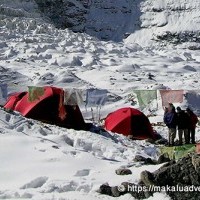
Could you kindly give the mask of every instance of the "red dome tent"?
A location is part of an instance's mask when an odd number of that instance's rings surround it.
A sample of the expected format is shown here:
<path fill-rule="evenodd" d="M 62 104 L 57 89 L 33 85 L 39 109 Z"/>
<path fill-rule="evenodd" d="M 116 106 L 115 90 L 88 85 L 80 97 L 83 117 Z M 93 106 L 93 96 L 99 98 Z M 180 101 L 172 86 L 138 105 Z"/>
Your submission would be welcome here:
<path fill-rule="evenodd" d="M 62 104 L 64 110 L 61 111 L 65 113 L 65 118 L 60 117 L 61 107 L 60 103 L 62 102 L 63 94 L 63 90 L 59 88 L 47 86 L 45 87 L 44 88 L 44 94 L 42 95 L 37 99 L 33 101 L 29 101 L 29 94 L 30 93 L 26 92 L 17 93 L 11 96 L 10 97 L 4 106 L 4 108 L 14 110 L 19 112 L 25 117 L 30 118 L 57 125 L 68 128 L 73 128 L 78 130 L 85 129 L 85 123 L 82 115 L 78 106 L 78 105 L 74 106 L 64 105 Z"/>
<path fill-rule="evenodd" d="M 135 139 L 141 139 L 154 138 L 154 135 L 153 130 L 149 121 L 149 120 L 143 113 L 136 109 L 127 107 L 128 108 L 122 108 L 115 111 L 111 113 L 106 117 L 105 124 L 105 128 L 110 131 L 125 135 L 125 136 L 132 135 L 132 138 Z"/>

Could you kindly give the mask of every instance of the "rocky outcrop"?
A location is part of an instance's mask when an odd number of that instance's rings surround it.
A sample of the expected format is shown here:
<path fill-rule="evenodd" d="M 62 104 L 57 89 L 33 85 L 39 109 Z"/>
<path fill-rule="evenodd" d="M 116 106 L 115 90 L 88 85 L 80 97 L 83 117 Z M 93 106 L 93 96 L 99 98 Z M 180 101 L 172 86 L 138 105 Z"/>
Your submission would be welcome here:
<path fill-rule="evenodd" d="M 134 22 L 132 25 L 130 19 L 135 15 L 134 20 L 138 21 L 137 20 L 139 15 L 139 8 L 136 2 L 125 1 L 117 0 L 113 1 L 111 0 L 107 1 L 101 0 L 64 0 L 35 0 L 41 13 L 43 13 L 43 16 L 48 18 L 57 28 L 63 29 L 68 28 L 76 32 L 85 32 L 90 35 L 95 36 L 103 40 L 111 40 L 109 39 L 117 40 L 121 40 L 128 35 L 125 35 L 132 30 L 138 22 Z M 132 11 L 134 7 L 134 12 Z"/>
<path fill-rule="evenodd" d="M 167 31 L 161 34 L 162 35 L 157 35 L 157 40 L 162 41 L 164 40 L 174 44 L 178 44 L 186 42 L 195 42 L 200 43 L 200 31 L 186 31 L 178 33 L 179 32 L 174 33 Z"/>
<path fill-rule="evenodd" d="M 128 42 L 139 42 L 138 33 L 141 32 L 141 36 L 146 40 L 148 39 L 160 42 L 164 45 L 167 43 L 179 44 L 185 42 L 200 43 L 200 33 L 197 24 L 200 24 L 200 14 L 199 10 L 200 4 L 199 0 L 194 0 L 190 2 L 185 0 L 175 1 L 167 0 L 163 2 L 159 0 L 151 0 L 147 1 L 137 0 L 132 1 L 128 0 L 106 0 L 108 1 L 100 0 L 25 0 L 32 6 L 24 6 L 29 7 L 38 6 L 33 10 L 37 10 L 39 9 L 44 19 L 48 19 L 56 27 L 62 29 L 68 28 L 75 32 L 84 32 L 99 39 L 104 40 L 122 41 L 124 38 Z M 26 17 L 30 15 L 28 10 L 24 8 L 20 9 L 12 9 L 12 16 Z M 11 10 L 4 6 L 0 6 L 0 13 L 8 15 Z"/>
<path fill-rule="evenodd" d="M 68 1 L 64 0 L 34 0 L 37 4 L 39 9 L 43 14 L 46 18 L 47 16 L 55 26 L 62 29 L 69 28 L 74 31 L 83 32 L 85 27 L 86 19 L 86 15 L 88 11 L 87 8 L 87 4 L 84 3 L 87 1 L 81 0 Z"/>
<path fill-rule="evenodd" d="M 199 27 L 196 25 L 200 23 L 200 1 L 198 0 L 189 1 L 185 0 L 174 1 L 168 0 L 163 1 L 159 0 L 150 0 L 146 1 L 140 0 L 86 0 L 16 0 L 16 4 L 10 4 L 5 1 L 1 2 L 0 7 L 0 26 L 10 26 L 9 19 L 14 20 L 13 26 L 23 26 L 22 30 L 27 28 L 21 21 L 27 18 L 34 22 L 29 25 L 28 28 L 41 26 L 47 22 L 48 26 L 52 24 L 59 29 L 70 29 L 75 32 L 84 32 L 101 40 L 125 41 L 127 43 L 136 43 L 144 45 L 146 43 L 158 43 L 163 46 L 169 43 L 178 44 L 186 42 L 190 44 L 190 49 L 197 50 L 200 48 L 196 44 L 200 44 L 200 34 Z M 153 79 L 149 75 L 148 79 Z M 25 23 L 30 24 L 29 20 Z"/>
<path fill-rule="evenodd" d="M 166 165 L 165 165 L 153 173 L 152 174 L 149 172 L 151 175 L 150 181 L 155 185 L 158 186 L 165 186 L 162 188 L 165 188 L 167 193 L 172 199 L 176 200 L 180 199 L 184 200 L 189 199 L 194 200 L 199 198 L 199 191 L 194 191 L 200 188 L 198 188 L 200 184 L 200 171 L 199 167 L 200 163 L 200 156 L 195 154 L 192 155 L 189 155 L 183 158 L 179 161 L 177 163 L 173 162 Z M 148 176 L 144 176 L 145 172 L 141 172 L 141 182 L 146 181 L 147 177 Z"/>
<path fill-rule="evenodd" d="M 153 173 L 146 171 L 142 171 L 140 178 L 140 182 L 136 185 L 132 183 L 122 183 L 118 188 L 118 193 L 111 192 L 116 190 L 116 185 L 114 190 L 114 188 L 107 185 L 106 188 L 108 192 L 107 194 L 103 184 L 100 188 L 100 192 L 106 194 L 113 196 L 118 196 L 122 195 L 126 193 L 131 193 L 135 198 L 144 199 L 151 195 L 155 192 L 165 192 L 174 200 L 188 200 L 186 199 L 194 200 L 199 199 L 200 183 L 200 155 L 194 154 L 190 154 L 176 162 L 175 161 L 171 161 L 165 164 L 160 168 Z M 140 191 L 137 188 L 144 189 Z M 135 189 L 133 192 L 133 187 Z"/>

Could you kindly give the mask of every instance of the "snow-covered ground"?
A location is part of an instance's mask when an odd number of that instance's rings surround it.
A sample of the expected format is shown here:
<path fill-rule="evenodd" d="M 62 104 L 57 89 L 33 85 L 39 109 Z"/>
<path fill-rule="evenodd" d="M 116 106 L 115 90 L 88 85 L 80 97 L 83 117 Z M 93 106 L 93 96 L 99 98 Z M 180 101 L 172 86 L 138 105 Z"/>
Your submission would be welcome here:
<path fill-rule="evenodd" d="M 122 100 L 110 102 L 102 108 L 102 117 L 106 116 L 109 112 L 117 108 L 129 105 L 127 98 L 133 89 L 162 89 L 166 88 L 177 89 L 199 89 L 200 70 L 199 66 L 200 60 L 199 50 L 194 51 L 187 47 L 199 45 L 193 42 L 189 42 L 178 45 L 173 45 L 166 42 L 162 43 L 153 41 L 149 33 L 154 29 L 155 33 L 175 29 L 180 32 L 186 25 L 190 31 L 196 31 L 196 21 L 188 27 L 188 22 L 192 17 L 197 20 L 199 19 L 198 1 L 189 1 L 180 0 L 175 3 L 168 0 L 155 4 L 159 1 L 144 1 L 141 5 L 141 18 L 144 29 L 133 32 L 129 37 L 118 43 L 110 41 L 106 42 L 83 33 L 74 33 L 69 30 L 59 30 L 42 18 L 35 1 L 7 0 L 0 0 L 0 83 L 7 83 L 12 87 L 16 87 L 18 91 L 27 90 L 27 85 L 52 85 L 60 87 L 73 87 L 83 89 L 92 88 L 107 89 L 111 95 Z M 26 199 L 48 200 L 59 199 L 67 200 L 96 199 L 113 199 L 115 198 L 98 194 L 96 191 L 102 183 L 107 183 L 112 186 L 117 185 L 124 181 L 129 181 L 135 183 L 139 182 L 140 172 L 144 170 L 154 171 L 161 166 L 144 166 L 132 161 L 134 156 L 139 154 L 146 157 L 157 158 L 157 150 L 155 146 L 143 141 L 132 141 L 120 135 L 114 134 L 99 135 L 91 132 L 70 130 L 45 124 L 32 120 L 24 118 L 17 113 L 10 113 L 0 110 L 0 199 L 15 199 L 19 198 Z M 176 4 L 180 9 L 185 5 L 191 13 L 184 13 L 185 23 L 177 13 L 168 15 Z M 126 176 L 119 176 L 115 174 L 115 170 L 121 167 L 129 167 L 134 174 Z M 158 116 L 150 118 L 151 122 L 162 122 L 162 110 L 157 110 Z M 157 132 L 167 138 L 167 127 L 156 126 Z M 170 199 L 164 194 L 156 193 L 151 199 Z M 158 10 L 168 9 L 168 13 L 158 12 L 156 16 L 151 13 L 152 6 Z M 134 199 L 128 194 L 114 199 L 124 200 Z M 168 26 L 163 28 L 159 22 L 163 24 L 167 18 Z M 149 73 L 155 76 L 152 80 L 147 77 Z M 200 132 L 197 128 L 197 138 Z M 92 17 L 95 10 L 91 10 Z M 152 15 L 152 22 L 148 19 Z M 82 108 L 83 113 L 87 112 Z M 110 18 L 110 23 L 114 22 Z"/>
<path fill-rule="evenodd" d="M 96 194 L 96 191 L 102 183 L 108 183 L 111 185 L 119 185 L 124 181 L 139 182 L 140 172 L 146 169 L 153 171 L 160 166 L 143 166 L 138 163 L 133 162 L 135 155 L 141 155 L 148 157 L 156 158 L 158 152 L 154 146 L 143 141 L 132 141 L 120 135 L 114 134 L 99 135 L 91 132 L 68 130 L 54 126 L 48 125 L 32 120 L 24 118 L 17 113 L 11 114 L 1 110 L 0 120 L 1 128 L 0 153 L 1 166 L 0 175 L 1 179 L 0 184 L 0 198 L 14 198 L 53 199 L 61 198 L 68 199 L 68 194 L 73 196 L 73 199 L 87 199 L 92 198 L 103 199 L 107 199 L 111 198 Z M 122 167 L 129 167 L 132 171 L 134 175 L 120 176 L 115 174 L 115 170 Z M 126 199 L 129 197 L 122 197 L 119 199 Z"/>

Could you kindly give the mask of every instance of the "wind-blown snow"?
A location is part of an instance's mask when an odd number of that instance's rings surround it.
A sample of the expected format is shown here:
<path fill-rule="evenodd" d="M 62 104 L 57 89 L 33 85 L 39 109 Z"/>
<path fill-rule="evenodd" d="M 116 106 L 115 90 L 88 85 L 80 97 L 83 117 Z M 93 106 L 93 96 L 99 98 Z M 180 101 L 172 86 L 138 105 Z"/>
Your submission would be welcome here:
<path fill-rule="evenodd" d="M 110 111 L 123 106 L 131 106 L 127 98 L 132 89 L 161 89 L 165 88 L 178 89 L 199 89 L 200 70 L 199 66 L 200 60 L 198 39 L 199 9 L 199 1 L 195 0 L 191 1 L 182 0 L 176 1 L 166 0 L 134 1 L 134 6 L 132 1 L 109 1 L 108 4 L 102 3 L 98 6 L 97 1 L 91 5 L 91 9 L 87 16 L 86 33 L 74 33 L 68 29 L 64 30 L 57 29 L 50 23 L 49 19 L 43 16 L 34 0 L 0 0 L 0 83 L 8 83 L 12 93 L 15 87 L 19 91 L 25 91 L 28 85 L 52 85 L 60 87 L 73 87 L 83 89 L 92 88 L 107 89 L 112 98 L 102 109 L 102 117 L 106 116 Z M 15 199 L 19 198 L 30 199 L 100 199 L 115 199 L 95 192 L 100 185 L 106 182 L 111 185 L 118 185 L 124 181 L 138 183 L 140 172 L 146 169 L 150 171 L 156 170 L 160 166 L 144 166 L 132 161 L 135 155 L 140 154 L 146 157 L 157 158 L 157 147 L 143 141 L 132 141 L 120 135 L 109 133 L 102 135 L 84 131 L 77 131 L 70 129 L 65 129 L 24 118 L 18 113 L 8 113 L 0 109 L 0 199 Z M 129 167 L 134 175 L 122 176 L 115 175 L 115 170 L 120 167 Z M 150 118 L 151 122 L 162 122 L 162 111 L 157 111 L 158 116 Z M 167 127 L 155 126 L 156 131 L 166 137 Z M 156 193 L 151 199 L 170 199 L 166 195 Z M 116 199 L 126 200 L 131 199 L 131 195 L 127 194 Z M 91 115 L 82 107 L 83 116 Z M 180 43 L 178 39 L 181 34 L 184 41 Z M 107 39 L 111 41 L 100 41 L 97 37 Z M 149 73 L 155 76 L 149 80 Z M 199 128 L 197 128 L 197 137 L 199 132 Z"/>

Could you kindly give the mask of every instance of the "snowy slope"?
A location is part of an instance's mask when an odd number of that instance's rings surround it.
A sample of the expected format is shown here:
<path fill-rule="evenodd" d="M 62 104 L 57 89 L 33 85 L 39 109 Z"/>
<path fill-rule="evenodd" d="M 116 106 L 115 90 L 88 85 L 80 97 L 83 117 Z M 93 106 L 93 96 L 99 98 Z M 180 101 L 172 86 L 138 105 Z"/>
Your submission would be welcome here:
<path fill-rule="evenodd" d="M 50 199 L 62 197 L 71 192 L 75 192 L 74 195 L 82 193 L 85 197 L 86 193 L 92 193 L 82 199 L 90 198 L 97 196 L 96 191 L 101 184 L 107 182 L 111 185 L 119 185 L 124 181 L 131 181 L 138 182 L 139 178 L 139 172 L 146 169 L 153 171 L 160 166 L 143 166 L 133 162 L 134 155 L 142 155 L 148 157 L 157 158 L 157 151 L 155 147 L 142 141 L 132 141 L 120 135 L 114 134 L 98 135 L 90 132 L 80 131 L 68 130 L 54 126 L 43 124 L 39 122 L 21 117 L 18 113 L 7 113 L 1 109 L 0 122 L 1 127 L 0 154 L 1 166 L 0 175 L 1 179 L 0 184 L 0 198 L 24 198 L 43 199 Z M 130 167 L 135 176 L 119 176 L 115 174 L 115 170 L 121 167 Z"/>
<path fill-rule="evenodd" d="M 120 95 L 130 90 L 130 88 L 147 88 L 152 89 L 167 86 L 173 89 L 178 88 L 189 89 L 198 88 L 199 70 L 199 62 L 200 58 L 198 52 L 187 49 L 189 43 L 183 46 L 161 47 L 159 43 L 154 45 L 155 48 L 145 47 L 142 46 L 148 39 L 149 34 L 143 34 L 143 29 L 132 35 L 123 43 L 103 42 L 90 37 L 84 34 L 75 34 L 68 30 L 57 30 L 54 26 L 43 21 L 42 18 L 37 18 L 40 14 L 35 1 L 14 1 L 17 3 L 12 5 L 11 1 L 3 1 L 2 6 L 11 10 L 3 14 L 0 21 L 1 29 L 1 38 L 0 63 L 3 70 L 11 69 L 19 73 L 21 77 L 26 76 L 24 79 L 27 84 L 52 84 L 62 86 L 66 84 L 84 88 L 93 86 L 105 88 Z M 14 14 L 20 12 L 27 13 L 35 17 L 13 17 Z M 148 80 L 148 73 L 155 75 L 155 80 Z M 135 44 L 134 38 L 131 39 L 132 36 L 140 40 L 141 45 Z M 99 76 L 93 78 L 89 73 L 98 73 Z M 196 4 L 190 3 L 192 7 Z M 19 82 L 18 79 L 12 81 Z M 134 81 L 134 85 L 129 83 Z M 56 67 L 56 71 L 52 72 Z M 90 75 L 90 80 L 87 79 Z M 3 77 L 2 81 L 6 80 Z"/>

